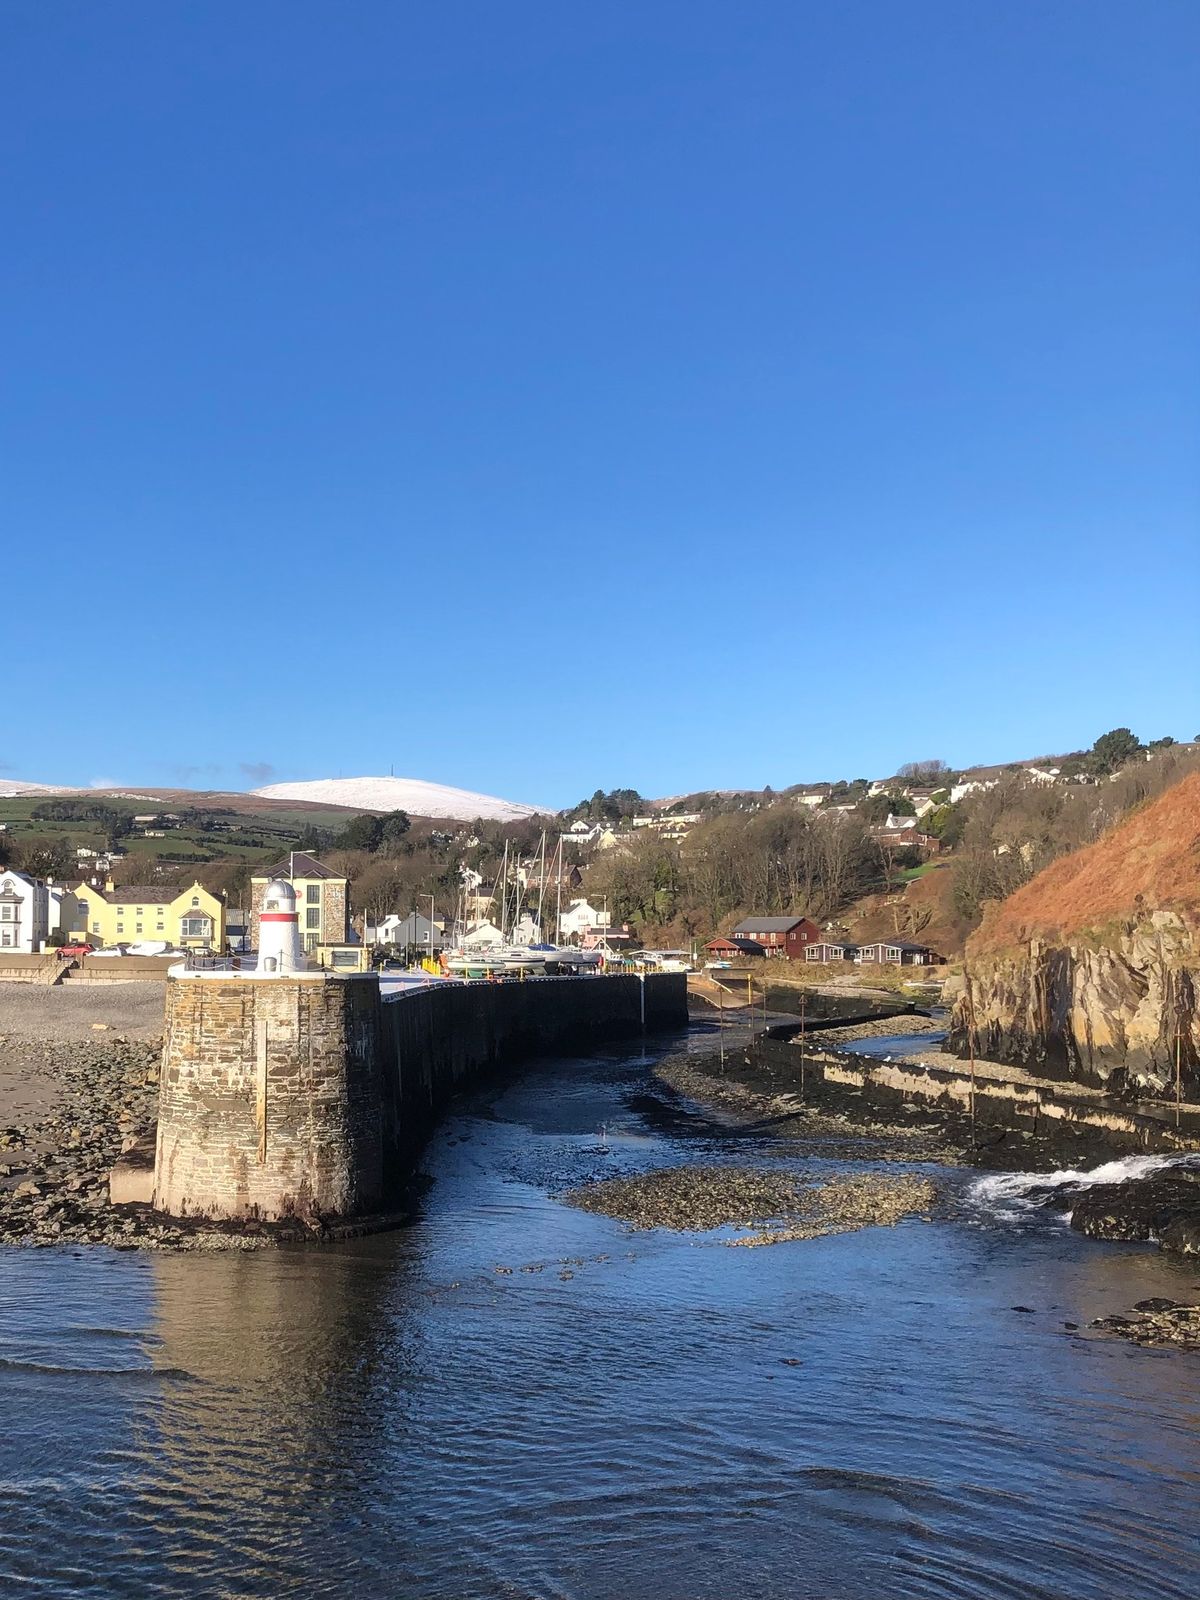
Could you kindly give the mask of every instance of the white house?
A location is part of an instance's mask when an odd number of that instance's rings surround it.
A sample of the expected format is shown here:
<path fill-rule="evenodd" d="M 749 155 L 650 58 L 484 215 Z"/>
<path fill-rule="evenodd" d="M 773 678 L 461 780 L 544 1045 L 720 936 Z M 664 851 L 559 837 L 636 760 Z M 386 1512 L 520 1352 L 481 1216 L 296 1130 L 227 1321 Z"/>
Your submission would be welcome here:
<path fill-rule="evenodd" d="M 577 819 L 560 837 L 565 844 L 572 845 L 585 846 L 595 842 L 604 830 L 599 823 L 591 825 Z"/>
<path fill-rule="evenodd" d="M 446 944 L 444 925 L 415 911 L 404 917 L 394 913 L 367 928 L 367 941 L 404 948 L 418 948 L 431 952 L 441 950 Z"/>
<path fill-rule="evenodd" d="M 582 936 L 598 929 L 608 929 L 611 925 L 611 918 L 608 912 L 594 909 L 585 898 L 576 898 L 571 901 L 568 909 L 561 913 L 559 920 L 559 937 L 566 939 Z"/>
<path fill-rule="evenodd" d="M 463 937 L 462 945 L 466 949 L 503 944 L 503 936 L 499 927 L 490 921 L 482 921 L 472 926 Z"/>
<path fill-rule="evenodd" d="M 933 797 L 933 793 L 919 792 L 914 791 L 907 795 L 913 805 L 916 818 L 922 818 L 932 811 L 938 809 L 939 803 Z"/>
<path fill-rule="evenodd" d="M 950 789 L 950 797 L 951 803 L 957 803 L 967 795 L 988 790 L 996 786 L 998 781 L 994 779 L 987 780 L 970 780 L 956 784 Z"/>
<path fill-rule="evenodd" d="M 62 900 L 67 891 L 39 878 L 33 878 L 14 870 L 7 870 L 0 874 L 0 949 L 33 953 L 41 952 L 49 934 L 62 924 Z M 71 895 L 71 905 L 74 910 L 74 899 Z"/>

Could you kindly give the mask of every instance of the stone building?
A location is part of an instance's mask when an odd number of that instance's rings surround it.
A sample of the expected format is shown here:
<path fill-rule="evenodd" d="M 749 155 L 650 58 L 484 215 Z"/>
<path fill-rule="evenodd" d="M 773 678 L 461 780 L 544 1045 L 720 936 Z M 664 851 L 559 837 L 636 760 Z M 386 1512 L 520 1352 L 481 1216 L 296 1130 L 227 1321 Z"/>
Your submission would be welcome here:
<path fill-rule="evenodd" d="M 347 879 L 305 852 L 293 852 L 270 867 L 259 869 L 251 879 L 250 945 L 257 950 L 259 939 L 259 919 L 266 887 L 272 880 L 282 880 L 291 884 L 296 893 L 301 937 L 305 951 L 316 952 L 319 947 L 348 944 L 350 936 Z"/>

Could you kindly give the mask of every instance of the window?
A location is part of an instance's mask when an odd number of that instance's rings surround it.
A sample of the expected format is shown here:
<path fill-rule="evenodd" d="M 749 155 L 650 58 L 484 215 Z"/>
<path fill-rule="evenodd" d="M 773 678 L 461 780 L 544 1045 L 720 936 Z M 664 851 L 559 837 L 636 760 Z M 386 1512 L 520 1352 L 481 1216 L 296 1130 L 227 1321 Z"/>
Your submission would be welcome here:
<path fill-rule="evenodd" d="M 311 905 L 320 905 L 321 890 L 319 884 L 309 884 L 306 888 L 306 904 Z"/>
<path fill-rule="evenodd" d="M 191 906 L 194 908 L 199 906 L 199 901 L 198 897 L 193 896 L 191 900 Z"/>
<path fill-rule="evenodd" d="M 116 930 L 117 934 L 122 934 L 124 930 L 123 924 L 119 922 L 117 925 Z"/>
<path fill-rule="evenodd" d="M 164 924 L 161 920 L 156 923 L 156 931 L 161 932 L 165 931 Z"/>
<path fill-rule="evenodd" d="M 99 934 L 101 930 L 100 922 L 96 921 L 93 921 L 92 926 L 92 932 L 95 934 Z"/>
<path fill-rule="evenodd" d="M 142 907 L 138 907 L 136 910 L 136 916 L 139 918 L 143 916 L 144 912 Z"/>
<path fill-rule="evenodd" d="M 211 919 L 204 914 L 185 916 L 181 922 L 181 929 L 182 937 L 186 939 L 199 939 L 208 937 L 211 929 Z"/>
<path fill-rule="evenodd" d="M 137 922 L 135 929 L 136 934 L 142 934 L 143 930 L 143 925 L 141 922 Z"/>
<path fill-rule="evenodd" d="M 0 920 L 7 921 L 13 920 L 13 908 L 10 904 L 5 904 L 0 907 Z"/>
<path fill-rule="evenodd" d="M 320 909 L 307 908 L 306 911 L 306 921 L 305 925 L 307 929 L 320 929 L 321 917 Z"/>

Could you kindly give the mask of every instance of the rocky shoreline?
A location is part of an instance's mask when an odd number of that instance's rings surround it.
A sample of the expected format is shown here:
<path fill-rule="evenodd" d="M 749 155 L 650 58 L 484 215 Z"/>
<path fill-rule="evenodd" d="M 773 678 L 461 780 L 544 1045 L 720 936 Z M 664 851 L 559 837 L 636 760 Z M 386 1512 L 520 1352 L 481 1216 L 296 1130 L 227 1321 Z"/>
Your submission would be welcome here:
<path fill-rule="evenodd" d="M 763 1167 L 724 1164 L 660 1168 L 645 1174 L 602 1181 L 570 1191 L 564 1198 L 578 1208 L 617 1219 L 633 1230 L 707 1231 L 727 1226 L 756 1228 L 756 1232 L 726 1241 L 733 1246 L 759 1246 L 814 1238 L 895 1223 L 915 1213 L 926 1213 L 937 1197 L 933 1182 L 919 1177 L 868 1174 L 844 1175 L 818 1181 Z"/>
<path fill-rule="evenodd" d="M 161 1041 L 118 1036 L 101 1040 L 5 1038 L 0 1046 L 23 1079 L 52 1086 L 41 1114 L 0 1128 L 0 1245 L 39 1248 L 72 1245 L 100 1245 L 120 1250 L 197 1251 L 247 1250 L 330 1237 L 330 1230 L 318 1220 L 267 1224 L 168 1218 L 144 1205 L 112 1205 L 109 1192 L 109 1171 L 120 1156 L 152 1137 L 156 1116 Z M 352 1230 L 362 1232 L 371 1224 L 364 1221 Z"/>

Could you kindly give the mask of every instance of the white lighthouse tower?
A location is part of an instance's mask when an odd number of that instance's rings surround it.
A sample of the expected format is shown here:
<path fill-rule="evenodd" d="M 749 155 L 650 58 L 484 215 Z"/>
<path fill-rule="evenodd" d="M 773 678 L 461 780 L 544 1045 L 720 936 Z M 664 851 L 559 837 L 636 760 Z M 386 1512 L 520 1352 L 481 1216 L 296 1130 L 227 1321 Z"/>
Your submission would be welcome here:
<path fill-rule="evenodd" d="M 285 976 L 306 970 L 306 959 L 301 946 L 295 891 L 290 883 L 277 879 L 267 884 L 259 920 L 259 948 L 256 974 L 259 978 Z"/>

